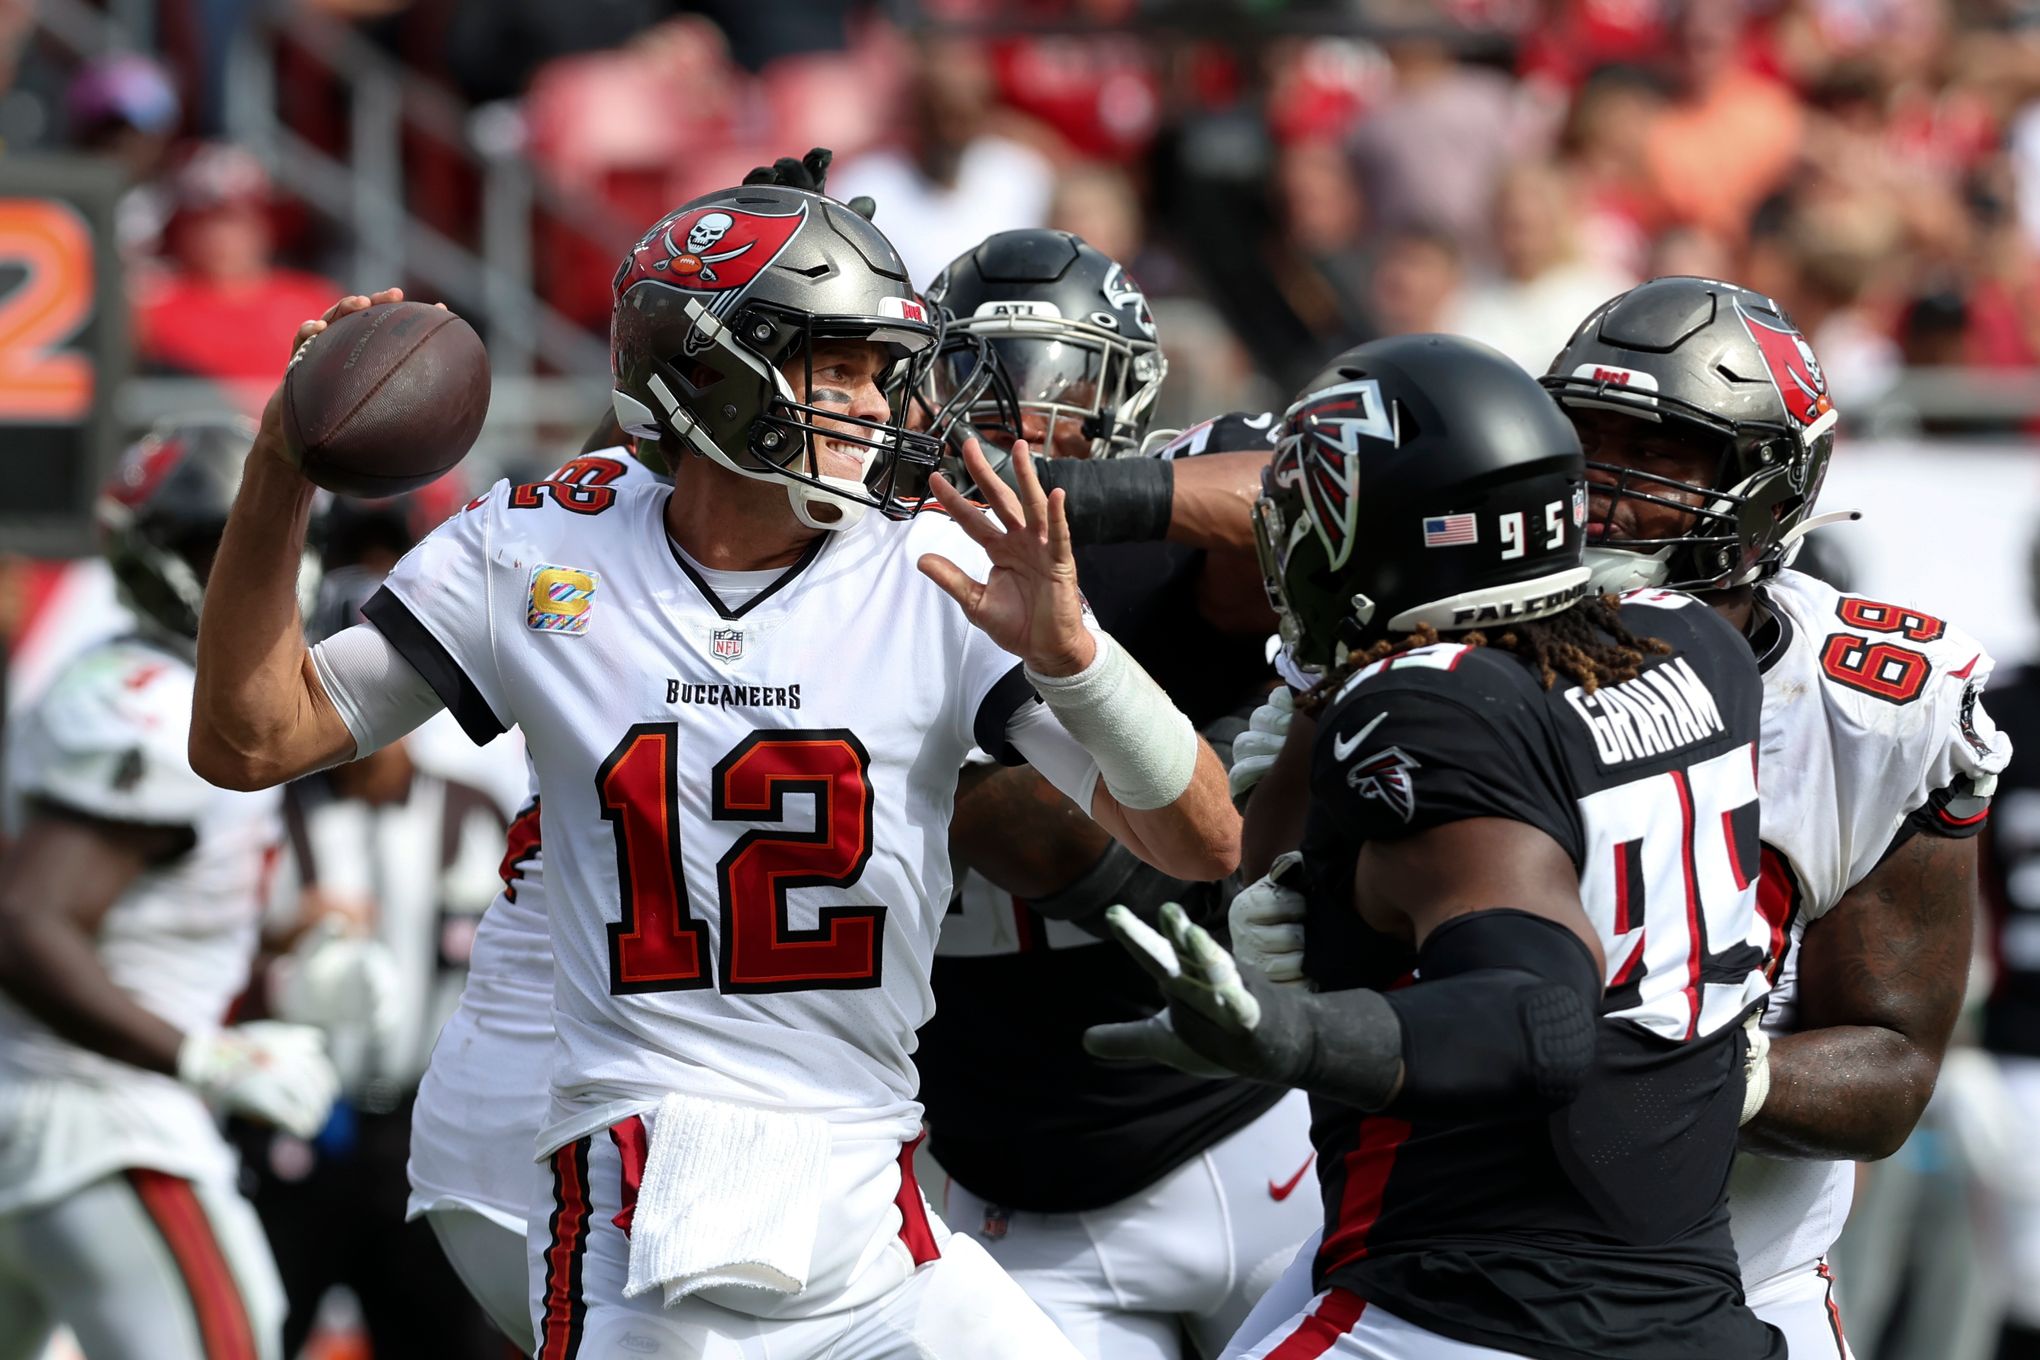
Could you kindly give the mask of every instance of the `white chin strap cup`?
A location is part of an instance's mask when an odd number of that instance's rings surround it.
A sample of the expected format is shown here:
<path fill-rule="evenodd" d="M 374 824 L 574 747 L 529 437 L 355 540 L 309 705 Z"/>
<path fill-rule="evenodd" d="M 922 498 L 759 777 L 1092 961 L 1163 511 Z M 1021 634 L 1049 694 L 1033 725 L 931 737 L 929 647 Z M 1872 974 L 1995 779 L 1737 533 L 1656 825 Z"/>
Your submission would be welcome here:
<path fill-rule="evenodd" d="M 1624 550 L 1588 547 L 1582 556 L 1589 573 L 1590 589 L 1597 594 L 1622 594 L 1632 590 L 1658 586 L 1667 578 L 1670 548 L 1647 554 Z"/>

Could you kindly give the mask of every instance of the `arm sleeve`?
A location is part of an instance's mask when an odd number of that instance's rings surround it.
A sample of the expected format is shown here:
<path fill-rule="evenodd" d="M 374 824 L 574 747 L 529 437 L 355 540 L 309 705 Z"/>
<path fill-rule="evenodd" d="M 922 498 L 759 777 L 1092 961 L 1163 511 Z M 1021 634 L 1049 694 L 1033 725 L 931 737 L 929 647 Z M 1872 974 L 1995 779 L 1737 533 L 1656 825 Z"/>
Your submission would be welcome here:
<path fill-rule="evenodd" d="M 1035 700 L 1013 711 L 1003 731 L 1003 742 L 1088 816 L 1101 772 L 1093 758 L 1045 705 Z"/>
<path fill-rule="evenodd" d="M 435 529 L 393 568 L 380 590 L 363 606 L 363 615 L 429 687 L 476 745 L 486 744 L 513 724 L 496 656 L 493 622 L 495 585 L 492 554 L 494 530 L 508 493 L 508 482 L 499 482 L 489 493 Z"/>
<path fill-rule="evenodd" d="M 411 732 L 444 706 L 436 691 L 383 633 L 373 626 L 361 623 L 311 647 L 313 664 L 329 698 L 354 738 L 357 759 Z"/>
<path fill-rule="evenodd" d="M 1401 685 L 1362 685 L 1320 721 L 1312 762 L 1312 796 L 1358 840 L 1397 839 L 1460 820 L 1489 817 L 1517 820 L 1542 830 L 1563 846 L 1577 865 L 1584 856 L 1584 835 L 1558 772 L 1537 759 L 1534 733 L 1497 729 L 1472 702 L 1468 684 L 1455 673 L 1453 694 Z"/>

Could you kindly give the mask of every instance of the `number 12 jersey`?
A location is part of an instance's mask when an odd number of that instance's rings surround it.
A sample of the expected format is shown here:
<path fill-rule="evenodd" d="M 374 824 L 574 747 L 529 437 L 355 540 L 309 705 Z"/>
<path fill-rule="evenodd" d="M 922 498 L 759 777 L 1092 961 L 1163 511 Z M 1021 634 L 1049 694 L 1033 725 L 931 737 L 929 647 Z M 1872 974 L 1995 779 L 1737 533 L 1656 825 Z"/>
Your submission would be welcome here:
<path fill-rule="evenodd" d="M 872 516 L 841 534 L 821 534 L 795 564 L 745 591 L 686 560 L 664 530 L 668 487 L 545 483 L 494 488 L 418 545 L 364 611 L 480 742 L 519 724 L 538 776 L 554 964 L 554 1109 L 541 1151 L 592 1132 L 677 1091 L 893 1128 L 902 1140 L 916 1132 L 914 1032 L 930 1016 L 929 960 L 952 888 L 946 838 L 958 772 L 973 744 L 1002 752 L 1008 718 L 1034 698 L 1013 658 L 975 628 L 916 564 L 923 553 L 942 553 L 982 580 L 987 559 L 952 520 L 932 512 L 903 523 Z"/>

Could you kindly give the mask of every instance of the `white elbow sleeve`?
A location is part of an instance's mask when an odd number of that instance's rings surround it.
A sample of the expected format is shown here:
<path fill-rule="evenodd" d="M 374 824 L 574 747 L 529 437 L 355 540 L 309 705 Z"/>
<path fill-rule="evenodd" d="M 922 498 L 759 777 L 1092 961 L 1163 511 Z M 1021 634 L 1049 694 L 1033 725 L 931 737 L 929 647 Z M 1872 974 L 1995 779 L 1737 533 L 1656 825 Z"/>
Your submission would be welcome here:
<path fill-rule="evenodd" d="M 359 623 L 313 646 L 310 651 L 314 667 L 327 695 L 356 742 L 355 759 L 372 752 L 414 730 L 443 706 L 427 682 L 374 626 Z"/>
<path fill-rule="evenodd" d="M 1122 807 L 1134 810 L 1161 809 L 1181 796 L 1194 776 L 1200 742 L 1190 721 L 1134 659 L 1107 634 L 1099 632 L 1097 656 L 1086 669 L 1068 677 L 1047 677 L 1028 670 L 1026 677 L 1064 728 L 1090 753 L 1108 790 Z"/>

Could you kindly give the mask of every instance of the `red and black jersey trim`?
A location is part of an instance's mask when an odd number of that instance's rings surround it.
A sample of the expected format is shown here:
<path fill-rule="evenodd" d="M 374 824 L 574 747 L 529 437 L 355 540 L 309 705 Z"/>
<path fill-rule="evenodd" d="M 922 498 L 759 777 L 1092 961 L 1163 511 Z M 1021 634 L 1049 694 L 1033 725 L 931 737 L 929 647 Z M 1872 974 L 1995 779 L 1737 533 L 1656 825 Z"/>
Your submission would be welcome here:
<path fill-rule="evenodd" d="M 1027 764 L 1026 759 L 1007 739 L 1006 730 L 1014 714 L 1027 704 L 1040 702 L 1039 697 L 1025 678 L 1023 665 L 1017 664 L 995 683 L 981 701 L 973 721 L 973 737 L 977 745 L 1002 764 L 1012 766 Z"/>
<path fill-rule="evenodd" d="M 541 808 L 539 799 L 534 799 L 516 815 L 507 832 L 505 853 L 499 867 L 499 876 L 504 885 L 504 895 L 507 901 L 515 901 L 523 865 L 541 853 Z"/>
<path fill-rule="evenodd" d="M 364 618 L 377 629 L 429 685 L 472 741 L 483 746 L 507 730 L 480 691 L 449 652 L 398 596 L 384 586 L 361 608 Z"/>

